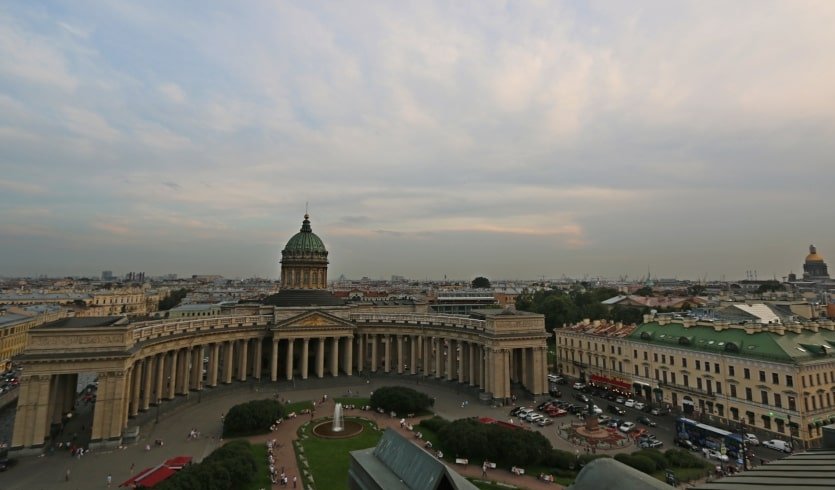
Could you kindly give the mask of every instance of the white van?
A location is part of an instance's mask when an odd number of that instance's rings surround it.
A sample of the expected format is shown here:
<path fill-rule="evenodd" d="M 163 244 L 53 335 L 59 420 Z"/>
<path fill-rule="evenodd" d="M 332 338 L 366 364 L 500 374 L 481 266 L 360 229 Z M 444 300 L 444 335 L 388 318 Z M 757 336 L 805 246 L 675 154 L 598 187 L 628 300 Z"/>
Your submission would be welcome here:
<path fill-rule="evenodd" d="M 780 451 L 787 453 L 790 453 L 792 449 L 790 444 L 788 442 L 780 440 L 768 440 L 762 442 L 762 446 L 768 448 Z"/>

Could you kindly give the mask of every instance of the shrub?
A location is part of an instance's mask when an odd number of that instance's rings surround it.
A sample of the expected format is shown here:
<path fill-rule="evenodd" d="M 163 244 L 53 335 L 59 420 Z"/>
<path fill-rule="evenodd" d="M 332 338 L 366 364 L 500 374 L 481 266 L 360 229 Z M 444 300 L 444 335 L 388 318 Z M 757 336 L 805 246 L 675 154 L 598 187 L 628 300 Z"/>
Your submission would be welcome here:
<path fill-rule="evenodd" d="M 709 464 L 692 453 L 683 449 L 671 448 L 664 453 L 664 456 L 670 467 L 687 468 L 696 468 L 709 466 Z"/>
<path fill-rule="evenodd" d="M 419 392 L 407 387 L 397 386 L 383 387 L 374 391 L 370 399 L 370 403 L 373 409 L 381 408 L 387 412 L 394 412 L 403 415 L 410 413 L 418 413 L 429 409 L 433 405 L 434 400 L 424 393 Z"/>
<path fill-rule="evenodd" d="M 200 463 L 187 466 L 154 488 L 161 490 L 230 490 L 234 488 L 242 488 L 252 481 L 258 468 L 249 444 L 245 441 L 233 441 L 215 450 Z"/>
<path fill-rule="evenodd" d="M 232 407 L 226 415 L 223 424 L 223 436 L 227 437 L 244 436 L 268 432 L 271 425 L 278 419 L 284 417 L 284 408 L 279 401 L 272 399 L 263 399 L 261 400 L 255 400 Z"/>
<path fill-rule="evenodd" d="M 578 459 L 580 469 L 592 461 L 596 459 L 603 458 L 607 458 L 611 456 L 603 454 L 581 454 Z"/>
<path fill-rule="evenodd" d="M 546 466 L 553 467 L 564 470 L 572 469 L 577 463 L 577 457 L 576 455 L 566 451 L 554 449 L 547 454 L 543 462 Z"/>
<path fill-rule="evenodd" d="M 657 470 L 663 470 L 669 467 L 669 462 L 666 458 L 664 454 L 657 450 L 653 449 L 644 449 L 632 454 L 638 456 L 644 456 L 648 458 L 653 461 Z"/>
<path fill-rule="evenodd" d="M 615 456 L 616 460 L 621 462 L 644 473 L 651 474 L 656 471 L 656 465 L 653 460 L 646 456 L 635 453 L 636 454 L 619 454 Z"/>
<path fill-rule="evenodd" d="M 478 460 L 488 459 L 502 466 L 519 465 L 519 464 L 536 465 L 544 461 L 552 450 L 550 443 L 541 433 L 532 431 L 511 429 L 492 424 L 484 424 L 475 419 L 460 419 L 450 423 L 439 432 L 439 437 L 444 446 L 450 453 Z"/>
<path fill-rule="evenodd" d="M 451 423 L 447 420 L 437 416 L 421 421 L 419 425 L 437 434 L 445 427 Z"/>

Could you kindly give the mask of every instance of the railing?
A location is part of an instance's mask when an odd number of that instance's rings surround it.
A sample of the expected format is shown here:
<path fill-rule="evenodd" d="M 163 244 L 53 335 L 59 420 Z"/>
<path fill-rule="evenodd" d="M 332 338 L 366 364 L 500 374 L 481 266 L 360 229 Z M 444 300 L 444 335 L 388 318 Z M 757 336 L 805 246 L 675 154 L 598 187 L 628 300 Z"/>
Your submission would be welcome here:
<path fill-rule="evenodd" d="M 481 320 L 449 315 L 429 315 L 407 314 L 351 314 L 350 319 L 358 323 L 375 323 L 398 324 L 421 326 L 438 326 L 471 329 L 481 331 L 483 331 L 486 324 L 486 320 Z"/>
<path fill-rule="evenodd" d="M 255 326 L 265 326 L 272 320 L 272 316 L 251 315 L 247 316 L 232 316 L 211 317 L 194 319 L 185 319 L 174 321 L 167 319 L 155 321 L 141 322 L 134 325 L 133 332 L 133 341 L 136 342 L 185 333 L 203 332 L 209 330 L 244 328 Z"/>

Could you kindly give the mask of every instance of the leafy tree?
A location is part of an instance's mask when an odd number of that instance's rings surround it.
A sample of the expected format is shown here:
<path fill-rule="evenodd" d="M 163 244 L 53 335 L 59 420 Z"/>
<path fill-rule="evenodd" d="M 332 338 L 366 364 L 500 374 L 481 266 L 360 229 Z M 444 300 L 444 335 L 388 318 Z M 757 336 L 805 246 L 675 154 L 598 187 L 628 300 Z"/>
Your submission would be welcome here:
<path fill-rule="evenodd" d="M 434 400 L 424 393 L 416 391 L 410 388 L 401 386 L 393 386 L 389 387 L 383 387 L 374 391 L 370 399 L 370 405 L 374 408 L 381 408 L 387 412 L 394 412 L 400 414 L 415 413 L 427 410 L 434 404 Z"/>
<path fill-rule="evenodd" d="M 158 305 L 158 310 L 162 311 L 169 310 L 179 305 L 183 298 L 188 294 L 189 290 L 185 289 L 178 289 L 170 293 L 168 297 L 160 301 Z"/>
<path fill-rule="evenodd" d="M 241 440 L 231 442 L 215 450 L 199 464 L 191 464 L 180 470 L 171 477 L 155 487 L 160 490 L 230 490 L 247 487 L 252 481 L 257 469 L 257 464 L 248 442 Z"/>
<path fill-rule="evenodd" d="M 278 419 L 284 417 L 284 408 L 282 404 L 276 400 L 272 399 L 263 399 L 261 400 L 255 400 L 232 407 L 226 415 L 224 419 L 223 428 L 223 436 L 228 437 L 243 436 L 268 432 L 271 425 Z"/>
<path fill-rule="evenodd" d="M 491 284 L 488 278 L 481 276 L 474 278 L 471 284 L 472 288 L 478 289 L 482 289 L 491 288 Z"/>
<path fill-rule="evenodd" d="M 444 446 L 453 454 L 474 459 L 488 459 L 504 466 L 524 464 L 538 464 L 544 461 L 550 454 L 552 450 L 550 442 L 539 432 L 506 428 L 495 424 L 484 424 L 475 419 L 458 419 L 441 430 L 439 437 Z"/>

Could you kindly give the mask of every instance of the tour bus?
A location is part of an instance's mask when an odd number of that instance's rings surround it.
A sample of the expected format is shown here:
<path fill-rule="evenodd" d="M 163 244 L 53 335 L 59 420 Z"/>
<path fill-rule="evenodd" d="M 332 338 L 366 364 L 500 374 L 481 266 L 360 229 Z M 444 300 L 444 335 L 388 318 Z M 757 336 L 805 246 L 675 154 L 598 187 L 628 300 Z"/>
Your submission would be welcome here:
<path fill-rule="evenodd" d="M 716 450 L 723 454 L 727 454 L 730 458 L 735 459 L 741 464 L 740 457 L 742 453 L 743 443 L 742 438 L 740 434 L 734 433 L 689 419 L 680 416 L 676 421 L 676 434 L 679 439 L 688 440 L 704 448 Z"/>

